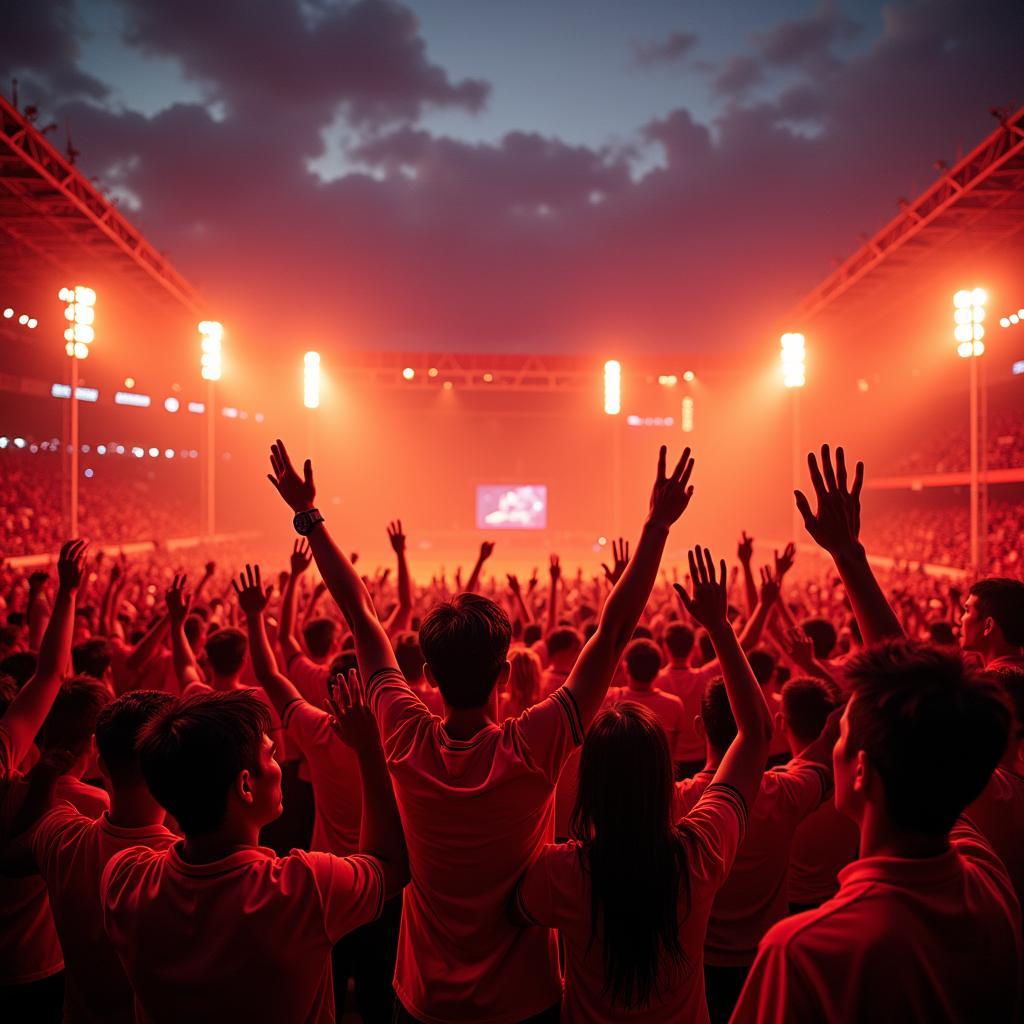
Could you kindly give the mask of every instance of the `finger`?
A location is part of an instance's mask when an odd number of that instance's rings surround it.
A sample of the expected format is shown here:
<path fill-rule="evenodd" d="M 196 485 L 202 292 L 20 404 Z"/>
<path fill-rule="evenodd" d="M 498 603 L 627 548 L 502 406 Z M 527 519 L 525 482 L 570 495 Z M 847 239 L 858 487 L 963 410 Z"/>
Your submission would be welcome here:
<path fill-rule="evenodd" d="M 630 546 L 628 541 L 625 542 L 624 561 L 628 562 L 630 557 Z"/>
<path fill-rule="evenodd" d="M 601 567 L 605 573 L 606 577 L 610 579 L 612 574 L 609 568 L 605 563 L 601 563 Z"/>
<path fill-rule="evenodd" d="M 806 529 L 810 532 L 813 524 L 814 520 L 807 498 L 801 491 L 795 489 L 794 494 L 797 508 L 801 515 Z"/>
<path fill-rule="evenodd" d="M 310 459 L 306 459 L 304 463 L 304 481 L 306 485 L 313 485 L 313 473 Z"/>
<path fill-rule="evenodd" d="M 725 559 L 723 558 L 720 562 L 720 580 L 719 582 L 720 590 L 723 596 L 727 593 L 727 572 Z"/>
<path fill-rule="evenodd" d="M 716 583 L 714 564 L 710 550 L 706 547 L 704 548 L 705 562 L 707 569 L 709 582 L 712 584 Z"/>
<path fill-rule="evenodd" d="M 847 472 L 844 448 L 840 445 L 836 450 L 836 467 L 837 483 L 840 490 L 845 493 L 847 490 Z"/>
<path fill-rule="evenodd" d="M 687 612 L 692 614 L 693 609 L 693 605 L 689 596 L 684 587 L 678 583 L 674 583 L 673 588 Z"/>
<path fill-rule="evenodd" d="M 232 586 L 237 596 L 241 599 L 242 592 L 238 585 L 236 581 L 232 578 L 231 582 L 231 586 Z"/>
<path fill-rule="evenodd" d="M 836 488 L 836 480 L 829 445 L 823 444 L 821 449 L 822 465 L 825 483 L 829 491 L 834 491 Z"/>
<path fill-rule="evenodd" d="M 659 454 L 657 472 L 657 480 L 659 483 L 664 482 L 666 476 L 665 472 L 666 464 L 667 447 L 662 445 L 659 450 Z"/>
<path fill-rule="evenodd" d="M 807 461 L 812 485 L 817 496 L 820 500 L 826 493 L 825 485 L 820 471 L 818 467 L 817 457 L 813 452 L 808 454 Z"/>
<path fill-rule="evenodd" d="M 854 482 L 851 494 L 855 499 L 859 499 L 863 484 L 864 476 L 864 465 L 862 461 L 858 461 L 855 468 L 855 473 Z"/>
<path fill-rule="evenodd" d="M 261 574 L 260 566 L 257 564 L 255 567 L 255 584 L 258 589 L 262 589 Z"/>
<path fill-rule="evenodd" d="M 398 529 L 398 533 L 401 534 L 403 533 L 403 529 L 401 520 L 398 520 L 397 523 Z"/>
<path fill-rule="evenodd" d="M 679 480 L 681 486 L 686 487 L 688 484 L 695 465 L 695 459 L 690 458 L 684 468 Z M 692 487 L 689 492 L 692 493 Z"/>
<path fill-rule="evenodd" d="M 687 552 L 690 579 L 695 585 L 698 580 L 698 576 L 696 567 L 695 558 L 693 550 Z"/>
<path fill-rule="evenodd" d="M 694 578 L 699 583 L 707 583 L 707 573 L 701 548 L 698 545 L 695 549 L 697 573 Z"/>
<path fill-rule="evenodd" d="M 267 479 L 272 483 L 276 490 L 280 493 L 280 487 L 277 480 L 274 475 L 268 474 Z"/>
<path fill-rule="evenodd" d="M 353 706 L 363 706 L 363 698 L 361 682 L 357 670 L 353 668 L 349 670 L 348 677 L 348 682 L 352 699 Z"/>
<path fill-rule="evenodd" d="M 689 460 L 691 449 L 687 446 L 682 453 L 674 469 L 671 477 L 671 481 L 677 483 L 681 480 L 682 475 Z"/>

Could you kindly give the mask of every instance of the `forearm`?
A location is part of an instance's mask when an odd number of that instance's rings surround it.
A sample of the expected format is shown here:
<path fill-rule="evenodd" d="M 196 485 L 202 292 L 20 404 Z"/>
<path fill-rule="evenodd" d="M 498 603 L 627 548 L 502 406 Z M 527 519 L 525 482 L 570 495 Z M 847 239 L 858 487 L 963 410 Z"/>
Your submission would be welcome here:
<path fill-rule="evenodd" d="M 756 646 L 761 637 L 769 614 L 773 606 L 772 604 L 766 605 L 762 602 L 758 601 L 753 613 L 745 625 L 739 639 L 740 645 L 743 651 L 750 651 Z"/>
<path fill-rule="evenodd" d="M 557 621 L 557 579 L 552 579 L 551 581 L 547 606 L 546 627 L 546 634 L 550 634 L 555 628 Z"/>
<path fill-rule="evenodd" d="M 630 638 L 646 606 L 655 582 L 669 532 L 668 528 L 648 520 L 645 524 L 635 552 L 606 601 L 599 620 L 598 631 L 610 633 L 616 646 L 623 648 Z"/>
<path fill-rule="evenodd" d="M 463 593 L 475 593 L 478 588 L 480 575 L 484 561 L 483 557 L 477 559 L 470 577 L 464 589 Z"/>
<path fill-rule="evenodd" d="M 356 750 L 359 766 L 362 805 L 360 831 L 360 852 L 376 857 L 383 864 L 385 875 L 385 892 L 388 897 L 397 893 L 408 882 L 408 868 L 404 834 L 383 749 L 379 740 L 368 748 Z"/>
<path fill-rule="evenodd" d="M 397 554 L 398 596 L 400 610 L 409 612 L 410 619 L 413 605 L 411 579 L 406 554 L 403 547 Z"/>
<path fill-rule="evenodd" d="M 753 617 L 758 603 L 758 592 L 751 567 L 751 562 L 749 560 L 741 562 L 745 597 L 748 617 Z"/>
<path fill-rule="evenodd" d="M 289 576 L 282 595 L 280 613 L 280 620 L 278 632 L 278 643 L 285 658 L 289 663 L 293 656 L 302 652 L 294 635 L 294 627 L 298 576 L 293 571 Z"/>
<path fill-rule="evenodd" d="M 203 678 L 196 660 L 184 631 L 184 621 L 171 624 L 170 633 L 173 665 L 176 677 L 182 689 L 193 682 Z"/>
<path fill-rule="evenodd" d="M 857 549 L 844 554 L 833 554 L 833 558 L 848 595 L 865 644 L 873 644 L 885 639 L 904 636 L 903 628 L 872 572 L 863 546 L 857 544 Z"/>
<path fill-rule="evenodd" d="M 28 638 L 29 650 L 38 651 L 48 624 L 43 586 L 30 587 L 27 605 Z"/>
<path fill-rule="evenodd" d="M 147 632 L 131 652 L 126 661 L 126 665 L 129 670 L 134 672 L 139 670 L 153 657 L 163 640 L 169 621 L 167 616 L 163 615 L 153 623 Z"/>
<path fill-rule="evenodd" d="M 301 699 L 301 694 L 290 681 L 280 673 L 267 636 L 263 616 L 257 613 L 246 613 L 246 622 L 250 653 L 254 674 L 267 694 L 279 717 L 283 717 L 285 709 L 296 699 Z"/>
<path fill-rule="evenodd" d="M 708 632 L 721 668 L 730 704 L 739 734 L 762 739 L 766 749 L 772 733 L 772 716 L 761 688 L 756 679 L 732 627 L 727 621 Z"/>

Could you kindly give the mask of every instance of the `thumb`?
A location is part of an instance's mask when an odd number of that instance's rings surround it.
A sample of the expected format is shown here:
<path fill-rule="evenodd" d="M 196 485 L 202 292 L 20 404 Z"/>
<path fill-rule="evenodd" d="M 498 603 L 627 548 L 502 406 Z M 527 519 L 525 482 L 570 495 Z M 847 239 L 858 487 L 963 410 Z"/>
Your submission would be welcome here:
<path fill-rule="evenodd" d="M 795 490 L 794 495 L 797 507 L 803 519 L 805 527 L 810 531 L 811 523 L 813 522 L 813 518 L 807 498 L 801 490 Z"/>
<path fill-rule="evenodd" d="M 684 607 L 688 612 L 692 612 L 693 605 L 689 595 L 684 587 L 678 583 L 674 583 L 673 587 Z"/>
<path fill-rule="evenodd" d="M 311 459 L 306 459 L 304 463 L 304 482 L 308 485 L 312 485 L 313 481 L 313 476 L 311 463 Z"/>

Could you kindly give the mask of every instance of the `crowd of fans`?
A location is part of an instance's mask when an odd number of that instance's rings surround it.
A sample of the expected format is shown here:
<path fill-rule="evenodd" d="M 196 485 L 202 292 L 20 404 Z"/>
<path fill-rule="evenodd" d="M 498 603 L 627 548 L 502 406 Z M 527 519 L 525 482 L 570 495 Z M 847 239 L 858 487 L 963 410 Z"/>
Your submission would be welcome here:
<path fill-rule="evenodd" d="M 493 544 L 485 543 L 467 580 L 411 579 L 402 521 L 386 525 L 395 565 L 365 575 L 318 513 L 312 466 L 296 470 L 279 441 L 271 455 L 271 480 L 299 536 L 289 553 L 242 548 L 111 558 L 68 540 L 51 572 L 0 569 L 0 992 L 9 1021 L 331 1021 L 349 1013 L 367 1022 L 676 1021 L 1017 1021 L 1021 1006 L 1021 895 L 1024 890 L 1024 606 L 1011 509 L 1002 513 L 1005 575 L 961 582 L 930 575 L 913 563 L 874 573 L 866 556 L 886 527 L 860 522 L 863 469 L 825 447 L 797 504 L 820 560 L 787 548 L 764 552 L 744 533 L 728 560 L 694 545 L 685 567 L 661 564 L 666 542 L 692 501 L 711 501 L 687 448 L 673 469 L 663 448 L 639 537 L 617 541 L 599 579 L 553 557 L 527 580 L 502 572 Z M 54 530 L 25 476 L 2 483 L 6 516 L 27 515 L 25 530 Z M 931 521 L 939 563 L 956 523 Z"/>

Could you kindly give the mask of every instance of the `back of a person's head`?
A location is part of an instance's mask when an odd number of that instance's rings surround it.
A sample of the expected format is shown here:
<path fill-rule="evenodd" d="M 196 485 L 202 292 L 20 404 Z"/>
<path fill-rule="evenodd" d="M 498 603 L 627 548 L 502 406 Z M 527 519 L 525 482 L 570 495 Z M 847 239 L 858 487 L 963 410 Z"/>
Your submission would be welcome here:
<path fill-rule="evenodd" d="M 725 753 L 737 735 L 738 731 L 728 697 L 723 678 L 719 676 L 707 681 L 701 699 L 701 718 L 707 739 L 712 748 L 720 753 Z"/>
<path fill-rule="evenodd" d="M 657 676 L 662 666 L 661 653 L 657 645 L 652 639 L 641 638 L 632 640 L 625 649 L 624 655 L 627 673 L 631 679 L 643 684 L 652 683 Z"/>
<path fill-rule="evenodd" d="M 929 622 L 927 626 L 929 641 L 938 646 L 957 647 L 957 639 L 951 623 L 945 619 L 936 619 Z"/>
<path fill-rule="evenodd" d="M 72 661 L 73 671 L 77 674 L 87 675 L 97 679 L 102 679 L 111 663 L 111 654 L 109 645 L 105 639 L 99 638 L 93 638 L 76 645 L 72 650 Z"/>
<path fill-rule="evenodd" d="M 854 693 L 848 708 L 848 737 L 843 749 L 848 759 L 862 749 L 870 766 L 880 776 L 888 818 L 899 828 L 930 836 L 940 836 L 949 831 L 964 808 L 980 795 L 1006 748 L 1012 716 L 995 680 L 967 668 L 959 652 L 900 639 L 876 645 L 850 658 L 844 671 Z"/>
<path fill-rule="evenodd" d="M 486 704 L 505 664 L 511 639 L 511 625 L 505 611 L 494 602 L 480 595 L 464 593 L 447 602 L 436 605 L 423 620 L 419 634 L 420 645 L 426 662 L 447 706 L 457 709 L 481 708 Z"/>
<path fill-rule="evenodd" d="M 138 739 L 143 729 L 148 723 L 175 703 L 175 699 L 171 694 L 150 690 L 137 690 L 125 693 L 105 706 L 97 717 L 95 731 L 97 749 L 115 787 L 133 785 L 143 782 L 137 748 Z"/>
<path fill-rule="evenodd" d="M 207 660 L 216 675 L 223 677 L 235 676 L 240 672 L 245 660 L 247 649 L 247 639 L 245 633 L 235 627 L 224 627 L 211 634 L 207 639 L 204 648 Z"/>
<path fill-rule="evenodd" d="M 313 658 L 320 659 L 327 657 L 334 645 L 337 634 L 337 623 L 332 619 L 324 617 L 311 619 L 303 628 L 303 635 L 308 651 Z"/>
<path fill-rule="evenodd" d="M 648 626 L 640 624 L 634 628 L 631 639 L 653 639 L 654 635 L 652 631 Z"/>
<path fill-rule="evenodd" d="M 1007 577 L 989 577 L 977 581 L 970 587 L 969 595 L 975 597 L 981 618 L 992 618 L 1002 633 L 1007 643 L 1013 646 L 1024 646 L 1024 582 Z"/>
<path fill-rule="evenodd" d="M 21 631 L 20 627 L 9 625 L 0 626 L 0 656 L 5 657 L 14 650 L 20 640 L 21 635 Z"/>
<path fill-rule="evenodd" d="M 665 645 L 672 658 L 679 660 L 686 660 L 692 652 L 695 640 L 695 634 L 692 628 L 683 623 L 673 622 L 666 627 L 664 638 Z"/>
<path fill-rule="evenodd" d="M 65 681 L 61 686 L 40 731 L 40 748 L 44 750 L 65 750 L 77 755 L 85 751 L 94 732 L 100 710 L 111 700 L 107 687 L 92 676 L 76 675 Z"/>
<path fill-rule="evenodd" d="M 771 682 L 776 670 L 776 659 L 770 651 L 762 647 L 758 647 L 748 653 L 747 659 L 753 673 L 759 685 L 765 687 Z"/>
<path fill-rule="evenodd" d="M 206 621 L 204 617 L 194 613 L 190 613 L 186 618 L 184 624 L 184 631 L 186 639 L 190 647 L 194 652 L 198 650 L 201 644 L 206 627 Z"/>
<path fill-rule="evenodd" d="M 409 684 L 422 682 L 423 672 L 424 656 L 416 633 L 411 631 L 404 631 L 395 638 L 394 651 L 399 669 Z"/>
<path fill-rule="evenodd" d="M 799 624 L 803 632 L 812 640 L 815 658 L 820 661 L 827 660 L 834 652 L 838 639 L 837 631 L 829 620 L 822 618 L 808 618 Z"/>
<path fill-rule="evenodd" d="M 230 791 L 243 769 L 259 775 L 263 741 L 271 726 L 270 712 L 253 690 L 232 690 L 221 692 L 204 692 L 178 701 L 157 715 L 142 729 L 138 742 L 139 759 L 144 778 L 153 796 L 177 821 L 186 835 L 202 835 L 215 830 L 223 823 Z"/>
<path fill-rule="evenodd" d="M 667 736 L 655 716 L 645 707 L 626 702 L 601 711 L 588 731 L 581 753 L 576 800 L 571 817 L 570 833 L 582 842 L 581 856 L 591 889 L 591 937 L 603 936 L 605 991 L 618 1006 L 633 1007 L 648 1005 L 666 961 L 677 966 L 686 959 L 679 940 L 678 911 L 681 886 L 689 890 L 685 845 L 679 832 L 673 827 L 672 810 L 674 793 L 673 770 Z"/>
<path fill-rule="evenodd" d="M 540 641 L 543 635 L 541 626 L 537 623 L 527 623 L 523 630 L 523 642 L 527 647 L 531 647 Z"/>
<path fill-rule="evenodd" d="M 37 657 L 35 652 L 27 651 L 15 651 L 0 661 L 0 672 L 10 676 L 14 679 L 20 689 L 35 674 L 37 663 Z"/>
<path fill-rule="evenodd" d="M 701 629 L 697 635 L 697 645 L 700 658 L 700 664 L 703 665 L 713 660 L 716 655 L 713 644 L 709 635 L 706 630 Z"/>
<path fill-rule="evenodd" d="M 551 631 L 546 638 L 546 645 L 549 659 L 561 654 L 575 654 L 582 646 L 582 641 L 580 633 L 574 627 L 562 626 Z"/>
<path fill-rule="evenodd" d="M 782 715 L 791 732 L 804 746 L 812 743 L 821 733 L 829 716 L 835 707 L 834 697 L 829 685 L 819 678 L 799 676 L 787 681 L 781 689 Z"/>
<path fill-rule="evenodd" d="M 539 655 L 528 648 L 516 648 L 509 653 L 510 672 L 508 683 L 509 693 L 518 710 L 524 710 L 539 700 L 542 674 L 542 667 Z"/>

